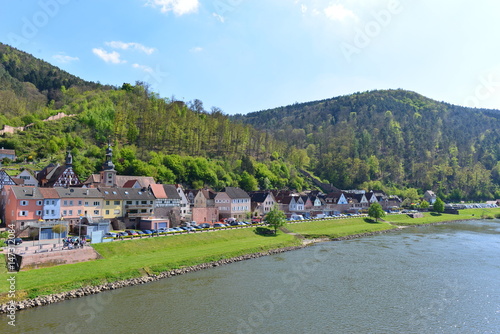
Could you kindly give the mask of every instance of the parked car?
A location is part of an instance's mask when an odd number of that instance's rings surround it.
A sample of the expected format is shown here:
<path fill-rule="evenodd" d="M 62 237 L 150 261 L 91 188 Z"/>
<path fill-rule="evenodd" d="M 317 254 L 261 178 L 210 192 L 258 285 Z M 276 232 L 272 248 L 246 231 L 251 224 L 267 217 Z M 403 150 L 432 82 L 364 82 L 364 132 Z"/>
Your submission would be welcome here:
<path fill-rule="evenodd" d="M 143 234 L 150 235 L 153 233 L 151 230 L 145 230 L 141 231 Z"/>
<path fill-rule="evenodd" d="M 215 227 L 226 227 L 226 225 L 222 223 L 216 223 L 212 226 Z"/>
<path fill-rule="evenodd" d="M 203 223 L 199 225 L 201 227 L 205 229 L 209 228 L 212 226 L 208 223 Z"/>
<path fill-rule="evenodd" d="M 5 244 L 10 245 L 18 245 L 22 243 L 22 239 L 20 238 L 12 238 L 14 239 L 9 239 L 5 241 Z"/>
<path fill-rule="evenodd" d="M 118 232 L 117 235 L 118 237 L 122 236 L 126 236 L 130 235 L 126 232 L 122 231 L 123 232 Z"/>
<path fill-rule="evenodd" d="M 117 233 L 111 232 L 107 232 L 105 235 L 105 237 L 111 237 L 115 238 L 119 235 Z"/>
<path fill-rule="evenodd" d="M 148 230 L 152 232 L 152 234 L 155 234 L 159 232 L 159 230 L 153 229 Z"/>
<path fill-rule="evenodd" d="M 203 228 L 201 226 L 197 225 L 192 225 L 191 227 L 195 229 L 196 230 L 202 230 Z"/>
<path fill-rule="evenodd" d="M 137 231 L 131 230 L 126 230 L 125 232 L 129 235 L 135 236 L 139 235 Z"/>

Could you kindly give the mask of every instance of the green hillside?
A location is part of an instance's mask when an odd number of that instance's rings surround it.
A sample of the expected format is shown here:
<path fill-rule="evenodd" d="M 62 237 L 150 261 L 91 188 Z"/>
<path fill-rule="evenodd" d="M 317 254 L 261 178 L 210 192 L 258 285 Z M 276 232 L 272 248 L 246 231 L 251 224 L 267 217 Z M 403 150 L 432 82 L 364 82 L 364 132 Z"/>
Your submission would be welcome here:
<path fill-rule="evenodd" d="M 239 186 L 246 190 L 291 188 L 300 190 L 313 187 L 310 179 L 302 171 L 308 172 L 325 184 L 332 184 L 338 188 L 379 189 L 413 199 L 429 188 L 445 199 L 468 200 L 500 198 L 500 111 L 465 108 L 431 100 L 413 92 L 398 90 L 371 91 L 230 117 L 214 106 L 207 111 L 200 100 L 185 102 L 164 98 L 151 91 L 147 83 L 123 84 L 120 88 L 85 81 L 28 54 L 0 43 L 0 126 L 28 127 L 25 131 L 0 136 L 0 147 L 17 150 L 18 162 L 62 163 L 66 149 L 71 149 L 77 172 L 82 179 L 99 171 L 104 158 L 104 149 L 109 141 L 113 145 L 116 168 L 120 174 L 153 176 L 158 182 L 179 183 L 196 188 L 210 186 L 219 189 L 226 186 Z M 73 116 L 50 122 L 42 121 L 61 112 Z"/>
<path fill-rule="evenodd" d="M 114 155 L 116 168 L 119 174 L 153 176 L 158 182 L 171 183 L 182 183 L 189 187 L 198 188 L 208 186 L 220 189 L 226 186 L 239 186 L 246 190 L 250 190 L 291 187 L 300 189 L 309 185 L 295 166 L 287 161 L 288 149 L 287 144 L 275 140 L 269 132 L 255 130 L 252 126 L 234 122 L 218 108 L 204 109 L 202 101 L 196 100 L 187 103 L 163 98 L 151 91 L 146 83 L 138 82 L 134 85 L 125 83 L 120 87 L 105 86 L 84 81 L 26 53 L 0 44 L 0 127 L 6 125 L 18 127 L 30 126 L 26 130 L 12 134 L 5 134 L 0 139 L 0 147 L 15 149 L 20 161 L 62 163 L 67 149 L 71 149 L 74 159 L 74 168 L 82 179 L 99 171 L 104 158 L 104 149 L 110 141 L 115 148 Z M 55 121 L 43 122 L 46 118 L 61 112 L 72 116 Z"/>
<path fill-rule="evenodd" d="M 317 175 L 343 189 L 361 187 L 368 189 L 382 188 L 390 186 L 432 189 L 444 197 L 452 199 L 482 199 L 499 197 L 498 187 L 500 183 L 500 111 L 460 107 L 432 100 L 413 92 L 402 90 L 382 90 L 354 94 L 325 100 L 292 105 L 233 117 L 261 129 L 273 130 L 276 140 L 282 140 L 299 150 L 304 150 L 310 160 L 309 168 Z"/>

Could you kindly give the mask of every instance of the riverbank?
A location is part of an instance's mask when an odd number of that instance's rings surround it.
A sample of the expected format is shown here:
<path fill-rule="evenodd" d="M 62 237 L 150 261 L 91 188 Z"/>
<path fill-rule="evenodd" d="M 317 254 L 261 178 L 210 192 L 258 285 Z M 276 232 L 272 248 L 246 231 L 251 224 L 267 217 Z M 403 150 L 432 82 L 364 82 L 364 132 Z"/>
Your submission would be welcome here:
<path fill-rule="evenodd" d="M 146 282 L 221 265 L 304 247 L 318 242 L 351 239 L 400 229 L 392 225 L 426 225 L 440 222 L 447 222 L 480 218 L 478 212 L 484 210 L 477 210 L 459 215 L 448 215 L 432 216 L 428 214 L 421 221 L 403 216 L 386 216 L 386 222 L 374 222 L 368 219 L 352 218 L 341 220 L 326 220 L 293 224 L 288 225 L 288 230 L 307 236 L 305 245 L 296 236 L 280 233 L 276 236 L 264 236 L 255 234 L 253 229 L 221 231 L 217 232 L 143 239 L 134 241 L 107 243 L 93 246 L 102 255 L 104 259 L 89 262 L 34 270 L 12 274 L 16 276 L 16 288 L 15 299 L 8 296 L 6 287 L 2 284 L 0 302 L 0 309 L 6 309 L 6 303 L 12 300 L 16 302 L 16 309 L 44 305 L 63 300 L 74 298 L 131 285 L 142 284 Z M 6 282 L 10 274 L 5 272 L 0 274 L 0 280 Z M 492 214 L 500 212 L 498 208 Z"/>

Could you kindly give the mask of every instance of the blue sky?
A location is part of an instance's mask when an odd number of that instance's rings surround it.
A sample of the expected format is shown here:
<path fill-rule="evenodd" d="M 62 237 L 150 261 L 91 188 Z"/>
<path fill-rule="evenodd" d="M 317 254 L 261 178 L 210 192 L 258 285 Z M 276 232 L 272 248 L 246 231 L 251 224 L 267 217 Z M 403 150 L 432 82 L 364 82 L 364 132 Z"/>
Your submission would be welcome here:
<path fill-rule="evenodd" d="M 498 34 L 500 30 L 500 2 L 491 0 L 473 2 L 460 0 L 266 0 L 0 0 L 0 41 L 32 54 L 86 80 L 116 85 L 126 82 L 145 81 L 161 96 L 187 101 L 200 98 L 208 111 L 214 105 L 228 114 L 245 113 L 301 102 L 305 102 L 374 89 L 402 88 L 415 91 L 436 100 L 462 105 L 500 109 L 500 46 Z"/>

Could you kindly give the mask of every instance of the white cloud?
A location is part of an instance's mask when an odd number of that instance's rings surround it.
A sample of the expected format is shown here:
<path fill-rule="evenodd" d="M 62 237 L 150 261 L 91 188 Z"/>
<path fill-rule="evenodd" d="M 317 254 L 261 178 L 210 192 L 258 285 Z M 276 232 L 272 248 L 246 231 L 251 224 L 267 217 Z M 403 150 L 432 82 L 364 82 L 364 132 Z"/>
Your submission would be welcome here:
<path fill-rule="evenodd" d="M 308 7 L 306 5 L 302 4 L 301 7 L 301 11 L 302 13 L 306 13 L 308 9 Z"/>
<path fill-rule="evenodd" d="M 126 50 L 130 48 L 143 52 L 149 55 L 153 53 L 156 49 L 155 48 L 147 47 L 139 43 L 135 43 L 133 42 L 127 43 L 119 41 L 110 41 L 112 42 L 107 42 L 105 43 L 106 45 L 111 47 L 112 48 Z"/>
<path fill-rule="evenodd" d="M 133 67 L 141 70 L 147 73 L 151 74 L 155 71 L 150 67 L 145 65 L 142 65 L 135 63 L 131 66 Z"/>
<path fill-rule="evenodd" d="M 216 13 L 212 13 L 213 16 L 221 22 L 224 23 L 225 21 L 224 17 Z"/>
<path fill-rule="evenodd" d="M 190 49 L 190 52 L 194 53 L 198 53 L 203 51 L 203 48 L 201 47 L 192 47 L 194 48 Z"/>
<path fill-rule="evenodd" d="M 359 19 L 354 12 L 348 9 L 341 4 L 334 4 L 324 9 L 324 12 L 327 17 L 332 20 L 336 21 L 340 21 L 342 22 L 348 19 L 351 19 L 355 21 L 358 21 Z"/>
<path fill-rule="evenodd" d="M 115 64 L 126 63 L 126 61 L 120 59 L 120 55 L 118 52 L 114 51 L 110 53 L 102 49 L 98 48 L 95 48 L 91 50 L 93 53 L 106 62 Z"/>
<path fill-rule="evenodd" d="M 160 8 L 161 13 L 166 13 L 172 11 L 178 16 L 193 13 L 198 11 L 199 5 L 199 0 L 146 0 L 146 5 L 150 6 L 154 8 Z"/>
<path fill-rule="evenodd" d="M 78 61 L 80 59 L 77 57 L 73 57 L 61 54 L 58 54 L 53 56 L 53 57 L 57 62 L 64 63 L 69 63 L 74 61 Z"/>

